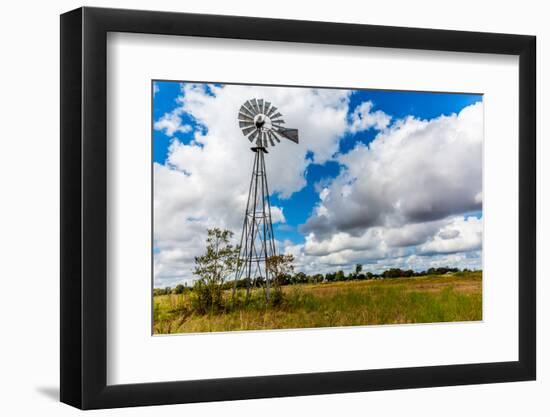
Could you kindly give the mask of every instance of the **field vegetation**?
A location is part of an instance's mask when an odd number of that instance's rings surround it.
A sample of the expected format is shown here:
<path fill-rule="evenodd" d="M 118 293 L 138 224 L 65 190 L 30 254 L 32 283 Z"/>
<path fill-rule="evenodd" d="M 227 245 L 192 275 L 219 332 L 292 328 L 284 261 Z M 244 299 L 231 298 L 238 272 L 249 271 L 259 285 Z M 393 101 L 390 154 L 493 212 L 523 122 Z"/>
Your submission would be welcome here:
<path fill-rule="evenodd" d="M 193 286 L 179 285 L 174 288 L 155 289 L 153 297 L 153 332 L 157 334 L 327 327 L 344 326 L 471 321 L 482 320 L 482 271 L 459 270 L 455 268 L 434 268 L 420 272 L 409 270 L 391 269 L 379 274 L 363 273 L 361 265 L 357 265 L 354 272 L 346 274 L 341 270 L 333 273 L 309 275 L 294 272 L 291 255 L 280 255 L 269 260 L 268 267 L 274 277 L 268 298 L 265 282 L 241 280 L 235 282 L 228 279 L 236 265 L 235 248 L 228 244 L 231 232 L 214 229 L 209 232 L 206 255 L 197 258 L 195 272 L 198 277 Z"/>

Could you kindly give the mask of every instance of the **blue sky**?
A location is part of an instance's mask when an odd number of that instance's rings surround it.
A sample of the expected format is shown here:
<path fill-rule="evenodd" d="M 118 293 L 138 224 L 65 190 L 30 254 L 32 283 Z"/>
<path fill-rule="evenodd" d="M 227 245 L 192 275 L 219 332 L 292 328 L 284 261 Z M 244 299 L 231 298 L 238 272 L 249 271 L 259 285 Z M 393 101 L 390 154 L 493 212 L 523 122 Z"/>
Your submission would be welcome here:
<path fill-rule="evenodd" d="M 338 121 L 349 125 L 335 133 L 336 146 L 319 158 L 320 151 L 304 149 L 302 165 L 304 182 L 302 186 L 294 187 L 290 193 L 276 190 L 271 197 L 272 205 L 281 209 L 285 220 L 274 224 L 275 236 L 278 241 L 284 241 L 289 248 L 302 246 L 307 253 L 309 233 L 311 242 L 320 243 L 321 229 L 304 225 L 316 225 L 314 218 L 319 211 L 322 189 L 336 188 L 353 169 L 343 161 L 361 151 L 373 153 L 375 148 L 370 146 L 375 139 L 383 143 L 382 136 L 387 135 L 389 140 L 414 122 L 423 126 L 415 135 L 420 135 L 432 128 L 431 121 L 444 121 L 446 127 L 465 108 L 476 108 L 475 104 L 482 102 L 483 96 L 479 94 L 463 94 L 374 90 L 360 90 L 346 91 L 336 90 L 333 94 L 342 94 L 336 103 L 330 101 L 328 108 L 344 109 L 344 115 Z M 170 81 L 155 81 L 153 85 L 154 90 L 153 107 L 153 159 L 156 166 L 193 176 L 193 163 L 188 163 L 190 171 L 178 161 L 176 154 L 188 155 L 191 150 L 207 146 L 206 138 L 218 128 L 199 113 L 207 106 L 213 106 L 227 95 L 227 87 L 238 90 L 239 86 L 226 86 L 219 84 L 213 87 L 202 86 L 194 87 L 190 84 Z M 450 219 L 451 214 L 481 219 L 480 205 L 461 205 L 459 200 L 455 209 L 446 207 L 442 218 Z M 358 111 L 362 118 L 370 115 L 386 117 L 387 122 L 380 125 L 369 125 L 354 129 L 349 127 Z M 323 235 L 323 239 L 330 239 L 340 232 L 349 234 L 350 238 L 369 229 L 366 227 L 358 230 L 338 229 L 330 236 Z M 270 154 L 266 159 L 269 181 L 276 181 L 277 168 L 270 165 Z M 403 254 L 416 254 L 414 246 L 400 250 L 398 259 L 402 262 Z M 231 140 L 232 146 L 248 146 L 243 136 Z M 155 254 L 167 249 L 155 235 Z M 286 152 L 292 156 L 293 149 L 289 143 L 281 150 L 277 147 L 274 152 Z M 396 222 L 385 221 L 376 226 L 388 228 Z M 160 123 L 168 115 L 177 115 L 164 124 Z M 418 224 L 417 220 L 404 222 L 401 226 Z M 366 102 L 368 114 L 360 112 Z M 181 216 L 185 216 L 185 207 L 181 206 Z M 302 126 L 292 126 L 306 133 Z M 453 200 L 459 196 L 450 195 L 448 200 Z M 436 215 L 428 221 L 440 220 Z M 227 109 L 232 116 L 236 109 Z M 259 92 L 265 94 L 266 86 Z M 266 87 L 270 91 L 278 87 Z M 395 180 L 401 181 L 400 173 Z M 364 201 L 373 200 L 371 195 Z M 242 86 L 249 90 L 255 87 Z M 451 135 L 454 128 L 448 128 Z M 337 207 L 334 201 L 331 207 Z"/>

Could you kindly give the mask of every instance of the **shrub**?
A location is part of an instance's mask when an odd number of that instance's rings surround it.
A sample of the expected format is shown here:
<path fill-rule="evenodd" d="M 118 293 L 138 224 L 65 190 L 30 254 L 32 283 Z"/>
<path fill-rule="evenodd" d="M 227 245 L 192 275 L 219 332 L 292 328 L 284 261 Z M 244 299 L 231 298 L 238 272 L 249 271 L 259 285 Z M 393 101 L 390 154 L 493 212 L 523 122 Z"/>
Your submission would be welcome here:
<path fill-rule="evenodd" d="M 195 282 L 190 300 L 194 310 L 197 314 L 216 313 L 224 309 L 223 296 L 223 291 L 220 285 L 216 283 L 208 282 L 204 279 L 200 279 Z"/>

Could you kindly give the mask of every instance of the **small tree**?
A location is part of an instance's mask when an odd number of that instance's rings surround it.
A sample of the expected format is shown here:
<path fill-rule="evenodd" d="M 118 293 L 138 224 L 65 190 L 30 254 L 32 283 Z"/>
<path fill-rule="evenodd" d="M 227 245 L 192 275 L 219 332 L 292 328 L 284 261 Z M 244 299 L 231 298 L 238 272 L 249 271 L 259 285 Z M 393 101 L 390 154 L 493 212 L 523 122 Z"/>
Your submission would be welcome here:
<path fill-rule="evenodd" d="M 273 292 L 271 298 L 271 302 L 275 305 L 280 304 L 283 299 L 282 285 L 285 284 L 287 276 L 291 275 L 294 271 L 294 256 L 290 254 L 276 255 L 269 257 L 266 261 L 267 270 L 271 277 L 273 285 Z"/>
<path fill-rule="evenodd" d="M 355 269 L 355 277 L 356 279 L 361 272 L 362 272 L 363 268 L 364 267 L 360 264 L 356 264 Z"/>
<path fill-rule="evenodd" d="M 229 243 L 233 235 L 233 232 L 216 228 L 208 229 L 206 243 L 206 252 L 204 255 L 195 257 L 195 267 L 193 274 L 197 275 L 199 278 L 195 283 L 193 288 L 195 296 L 195 306 L 198 311 L 204 313 L 217 311 L 223 308 L 223 284 L 228 277 L 235 272 L 238 255 L 238 249 Z"/>
<path fill-rule="evenodd" d="M 293 264 L 294 260 L 294 256 L 290 254 L 285 255 L 275 255 L 268 258 L 266 262 L 268 271 L 275 285 L 282 285 L 284 278 L 294 272 L 294 268 Z"/>

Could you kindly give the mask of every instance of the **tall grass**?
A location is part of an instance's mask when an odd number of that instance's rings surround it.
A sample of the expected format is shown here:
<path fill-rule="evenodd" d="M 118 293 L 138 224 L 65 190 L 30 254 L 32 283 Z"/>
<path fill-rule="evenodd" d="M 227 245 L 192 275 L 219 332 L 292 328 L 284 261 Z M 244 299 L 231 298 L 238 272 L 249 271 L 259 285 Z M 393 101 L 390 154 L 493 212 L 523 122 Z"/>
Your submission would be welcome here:
<path fill-rule="evenodd" d="M 482 320 L 481 273 L 469 273 L 456 276 L 435 276 L 416 278 L 390 279 L 377 281 L 356 281 L 325 284 L 306 284 L 283 287 L 284 295 L 279 305 L 266 305 L 263 290 L 259 289 L 254 290 L 248 303 L 244 302 L 245 290 L 237 291 L 236 300 L 222 311 L 214 314 L 197 314 L 193 309 L 189 294 L 154 296 L 154 333 L 205 332 L 220 331 L 326 327 L 385 324 L 448 322 Z"/>

